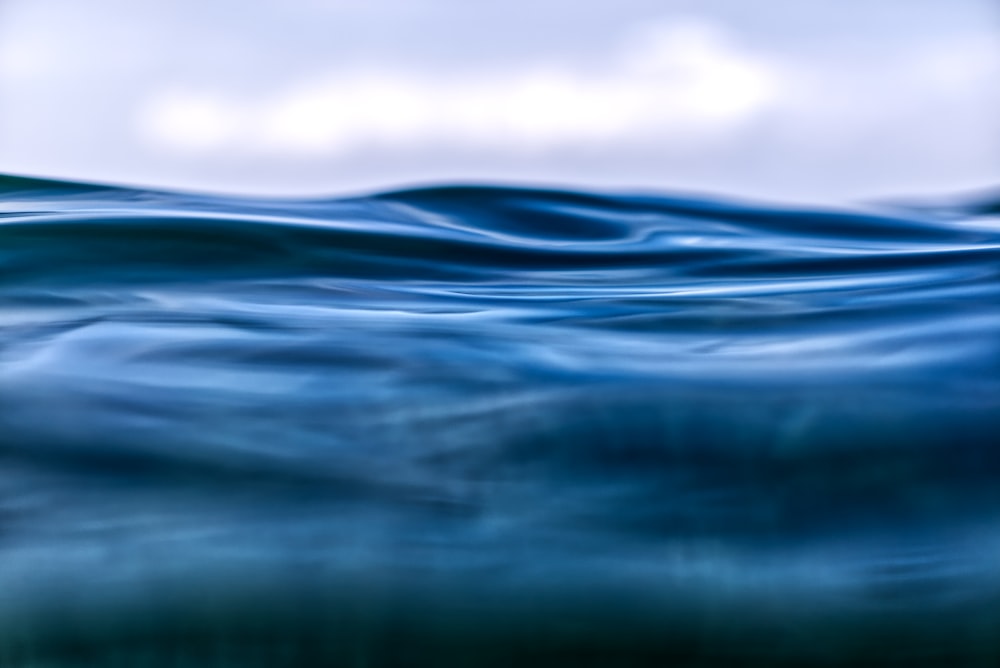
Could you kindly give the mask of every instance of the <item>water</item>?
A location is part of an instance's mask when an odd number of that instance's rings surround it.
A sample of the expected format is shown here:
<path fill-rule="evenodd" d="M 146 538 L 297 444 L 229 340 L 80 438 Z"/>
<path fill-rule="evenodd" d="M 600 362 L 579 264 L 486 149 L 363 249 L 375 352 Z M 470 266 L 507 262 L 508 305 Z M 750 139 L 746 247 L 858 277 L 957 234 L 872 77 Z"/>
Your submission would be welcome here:
<path fill-rule="evenodd" d="M 885 205 L 838 209 L 772 206 L 718 199 L 480 187 L 441 187 L 338 200 L 266 201 L 163 193 L 4 177 L 0 185 L 0 665 L 554 665 L 663 665 L 668 657 L 697 665 L 794 661 L 993 661 L 1000 653 L 1000 223 L 990 204 Z"/>

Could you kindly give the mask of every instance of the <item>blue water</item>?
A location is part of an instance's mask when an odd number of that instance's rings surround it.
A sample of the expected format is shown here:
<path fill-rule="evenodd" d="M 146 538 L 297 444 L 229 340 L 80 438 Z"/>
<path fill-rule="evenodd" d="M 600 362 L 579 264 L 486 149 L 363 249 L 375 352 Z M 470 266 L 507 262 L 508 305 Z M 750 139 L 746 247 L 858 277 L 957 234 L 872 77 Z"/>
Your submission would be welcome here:
<path fill-rule="evenodd" d="M 766 205 L 668 194 L 613 194 L 499 187 L 431 187 L 346 199 L 258 201 L 0 177 L 0 646 L 54 627 L 80 629 L 100 614 L 113 620 L 152 614 L 162 604 L 200 611 L 221 599 L 274 611 L 290 629 L 337 605 L 353 610 L 351 641 L 337 640 L 367 654 L 366 665 L 412 665 L 386 652 L 411 638 L 409 619 L 432 614 L 448 623 L 434 647 L 444 653 L 455 635 L 454 623 L 497 625 L 502 617 L 534 630 L 526 644 L 536 648 L 554 634 L 567 646 L 646 625 L 645 647 L 690 649 L 690 656 L 722 663 L 747 657 L 841 656 L 840 651 L 959 659 L 972 651 L 997 657 L 1000 629 L 1000 217 L 982 201 L 866 205 L 846 208 Z M 114 646 L 119 621 L 104 621 L 93 647 Z M 225 624 L 229 607 L 203 624 Z M 613 645 L 618 660 L 637 645 Z"/>

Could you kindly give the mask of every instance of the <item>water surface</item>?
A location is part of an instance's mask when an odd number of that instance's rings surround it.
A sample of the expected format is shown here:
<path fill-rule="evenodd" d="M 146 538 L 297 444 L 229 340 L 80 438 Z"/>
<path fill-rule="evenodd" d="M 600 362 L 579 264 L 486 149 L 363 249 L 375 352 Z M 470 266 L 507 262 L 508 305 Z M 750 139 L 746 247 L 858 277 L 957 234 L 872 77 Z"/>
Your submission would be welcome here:
<path fill-rule="evenodd" d="M 661 665 L 670 656 L 698 665 L 815 660 L 971 661 L 1000 656 L 1000 231 L 996 208 L 988 203 L 807 208 L 710 198 L 469 186 L 426 188 L 339 200 L 247 200 L 2 177 L 0 191 L 0 641 L 10 666 L 50 660 L 89 665 L 508 665 L 510 661 Z"/>

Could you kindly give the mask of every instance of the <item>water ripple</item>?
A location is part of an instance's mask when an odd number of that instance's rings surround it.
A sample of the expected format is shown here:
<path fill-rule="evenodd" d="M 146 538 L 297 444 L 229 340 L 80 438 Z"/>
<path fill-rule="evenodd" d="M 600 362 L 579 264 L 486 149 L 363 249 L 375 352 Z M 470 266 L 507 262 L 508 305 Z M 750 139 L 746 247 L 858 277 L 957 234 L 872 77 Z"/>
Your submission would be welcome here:
<path fill-rule="evenodd" d="M 1 177 L 0 196 L 0 536 L 2 610 L 17 615 L 28 601 L 69 596 L 80 578 L 114 591 L 133 596 L 146 582 L 179 577 L 181 584 L 233 573 L 234 558 L 259 578 L 335 591 L 361 572 L 478 592 L 487 600 L 530 600 L 530 591 L 622 592 L 670 615 L 680 606 L 697 626 L 711 600 L 736 612 L 747 604 L 775 615 L 907 615 L 909 610 L 981 610 L 1000 595 L 994 567 L 1000 517 L 1000 234 L 993 204 L 795 208 L 722 200 L 487 187 L 440 187 L 334 200 L 244 200 Z"/>

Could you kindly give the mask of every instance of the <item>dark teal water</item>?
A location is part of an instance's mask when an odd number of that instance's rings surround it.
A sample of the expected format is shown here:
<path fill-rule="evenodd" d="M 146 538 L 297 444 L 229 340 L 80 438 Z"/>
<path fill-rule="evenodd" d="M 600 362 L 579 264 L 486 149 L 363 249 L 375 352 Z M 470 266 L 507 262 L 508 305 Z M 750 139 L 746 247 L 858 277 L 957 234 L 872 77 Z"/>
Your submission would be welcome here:
<path fill-rule="evenodd" d="M 10 665 L 638 665 L 888 661 L 988 665 L 1000 655 L 1000 222 L 990 203 L 807 208 L 650 194 L 628 195 L 489 187 L 440 187 L 337 200 L 271 201 L 174 194 L 0 177 L 0 665 Z"/>

